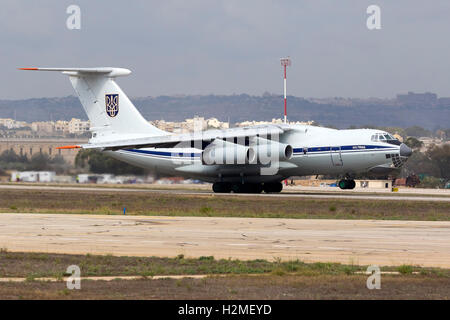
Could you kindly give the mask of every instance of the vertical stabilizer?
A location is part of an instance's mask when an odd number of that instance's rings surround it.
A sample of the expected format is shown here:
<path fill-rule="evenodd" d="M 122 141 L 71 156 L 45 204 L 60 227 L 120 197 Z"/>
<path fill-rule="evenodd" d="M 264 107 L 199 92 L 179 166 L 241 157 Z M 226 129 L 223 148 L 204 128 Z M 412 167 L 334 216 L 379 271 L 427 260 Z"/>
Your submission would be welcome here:
<path fill-rule="evenodd" d="M 131 71 L 126 69 L 118 68 L 22 68 L 22 70 L 53 71 L 60 71 L 69 76 L 71 83 L 90 121 L 94 139 L 97 140 L 105 140 L 116 139 L 119 134 L 122 139 L 126 136 L 147 136 L 166 135 L 168 133 L 153 126 L 146 121 L 130 100 L 117 84 L 114 79 L 119 76 L 129 75 Z"/>

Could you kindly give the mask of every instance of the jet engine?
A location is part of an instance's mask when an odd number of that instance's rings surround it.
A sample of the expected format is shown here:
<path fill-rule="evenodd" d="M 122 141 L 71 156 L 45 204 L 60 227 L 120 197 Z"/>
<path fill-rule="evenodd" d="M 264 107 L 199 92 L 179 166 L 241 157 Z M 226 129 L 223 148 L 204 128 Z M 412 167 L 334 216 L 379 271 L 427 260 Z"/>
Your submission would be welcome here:
<path fill-rule="evenodd" d="M 250 147 L 241 145 L 218 139 L 213 142 L 204 149 L 201 156 L 202 163 L 206 165 L 229 165 L 244 164 L 255 163 L 256 158 L 254 150 Z"/>
<path fill-rule="evenodd" d="M 277 162 L 289 160 L 293 154 L 293 149 L 291 145 L 281 143 L 274 141 L 258 137 L 254 138 L 250 147 L 256 155 L 256 160 L 258 164 L 268 164 L 271 162 Z"/>

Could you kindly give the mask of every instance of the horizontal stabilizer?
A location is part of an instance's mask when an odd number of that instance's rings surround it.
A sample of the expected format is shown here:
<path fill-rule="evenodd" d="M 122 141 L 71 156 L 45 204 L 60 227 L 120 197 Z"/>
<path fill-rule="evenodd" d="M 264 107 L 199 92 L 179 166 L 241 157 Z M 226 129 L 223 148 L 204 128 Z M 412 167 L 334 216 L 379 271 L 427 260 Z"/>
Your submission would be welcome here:
<path fill-rule="evenodd" d="M 77 75 L 77 74 L 86 76 L 89 75 L 103 75 L 109 77 L 128 76 L 126 75 L 132 74 L 130 70 L 123 68 L 104 67 L 88 68 L 50 68 L 32 67 L 30 68 L 19 68 L 19 70 L 32 71 L 57 71 L 62 72 L 69 75 Z"/>

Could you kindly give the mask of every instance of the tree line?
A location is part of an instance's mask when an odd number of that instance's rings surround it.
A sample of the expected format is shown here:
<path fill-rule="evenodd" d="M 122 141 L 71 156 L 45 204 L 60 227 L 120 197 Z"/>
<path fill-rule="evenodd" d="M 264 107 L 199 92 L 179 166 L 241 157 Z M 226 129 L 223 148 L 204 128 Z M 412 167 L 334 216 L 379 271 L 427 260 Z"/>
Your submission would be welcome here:
<path fill-rule="evenodd" d="M 6 170 L 29 171 L 54 171 L 59 174 L 65 173 L 70 169 L 70 165 L 64 160 L 62 156 L 56 155 L 52 157 L 47 154 L 43 153 L 36 153 L 30 158 L 26 155 L 19 155 L 13 150 L 6 150 L 0 154 L 0 170 L 4 172 Z"/>

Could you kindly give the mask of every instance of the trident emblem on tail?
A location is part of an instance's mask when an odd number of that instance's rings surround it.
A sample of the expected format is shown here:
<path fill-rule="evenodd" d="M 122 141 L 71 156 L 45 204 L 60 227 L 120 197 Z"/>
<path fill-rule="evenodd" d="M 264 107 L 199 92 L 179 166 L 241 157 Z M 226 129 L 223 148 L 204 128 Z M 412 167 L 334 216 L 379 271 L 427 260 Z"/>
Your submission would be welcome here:
<path fill-rule="evenodd" d="M 106 94 L 105 97 L 106 111 L 109 117 L 114 117 L 118 114 L 119 110 L 119 94 Z"/>

